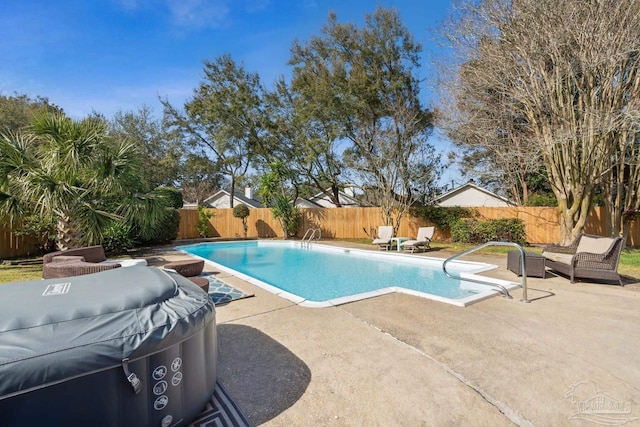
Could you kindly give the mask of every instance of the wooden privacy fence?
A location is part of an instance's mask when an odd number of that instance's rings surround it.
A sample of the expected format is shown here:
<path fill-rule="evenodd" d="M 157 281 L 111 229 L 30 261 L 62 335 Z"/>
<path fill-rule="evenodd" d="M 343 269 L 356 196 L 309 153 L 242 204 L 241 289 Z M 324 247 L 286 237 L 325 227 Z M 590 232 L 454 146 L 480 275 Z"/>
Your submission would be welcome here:
<path fill-rule="evenodd" d="M 17 236 L 12 233 L 12 228 L 8 225 L 4 225 L 0 222 L 0 258 L 15 258 L 25 256 L 35 255 L 38 250 L 38 243 L 33 237 L 27 236 Z"/>
<path fill-rule="evenodd" d="M 365 232 L 382 224 L 382 219 L 379 208 L 341 208 L 319 209 L 303 209 L 303 222 L 299 231 L 300 238 L 308 228 L 321 228 L 323 238 L 344 239 L 368 238 Z M 534 244 L 542 244 L 557 243 L 560 239 L 559 215 L 555 207 L 473 207 L 481 219 L 519 218 L 524 222 L 528 242 Z M 270 209 L 250 209 L 250 214 L 247 219 L 248 237 L 268 238 L 273 237 L 283 237 L 282 229 L 278 221 L 273 218 Z M 210 209 L 215 215 L 209 220 L 211 237 L 244 237 L 241 219 L 233 217 L 232 209 Z M 181 212 L 181 223 L 178 238 L 185 239 L 199 237 L 196 228 L 198 217 L 197 211 L 184 209 Z M 586 233 L 602 235 L 606 234 L 606 222 L 604 207 L 594 207 L 591 212 L 584 230 Z M 432 225 L 421 219 L 408 216 L 403 219 L 398 232 L 398 236 L 416 236 L 418 227 Z M 633 247 L 640 246 L 640 221 L 634 221 L 626 243 Z M 447 240 L 450 236 L 437 228 L 434 241 Z"/>
<path fill-rule="evenodd" d="M 383 223 L 379 208 L 341 208 L 319 209 L 302 209 L 303 220 L 299 233 L 300 238 L 308 228 L 321 228 L 323 238 L 342 239 L 368 238 L 366 231 L 374 230 Z M 519 218 L 524 222 L 528 242 L 534 244 L 557 243 L 560 239 L 560 232 L 557 210 L 552 207 L 479 207 L 475 209 L 481 218 L 489 219 L 508 218 Z M 0 258 L 14 258 L 36 254 L 36 243 L 32 238 L 12 235 L 10 226 L 0 224 Z M 279 222 L 273 218 L 270 209 L 250 209 L 250 214 L 247 220 L 249 237 L 271 238 L 284 236 Z M 233 217 L 233 209 L 210 209 L 214 215 L 209 221 L 210 233 L 212 237 L 244 238 L 241 219 Z M 198 219 L 198 210 L 182 209 L 178 239 L 199 238 L 196 227 Z M 591 212 L 584 231 L 591 234 L 606 235 L 606 217 L 604 207 L 594 207 Z M 420 219 L 408 216 L 403 219 L 398 234 L 400 236 L 416 237 L 418 227 L 431 225 Z M 631 247 L 640 247 L 640 220 L 635 220 L 632 225 L 626 244 Z M 438 241 L 448 240 L 450 236 L 437 228 L 433 240 Z"/>

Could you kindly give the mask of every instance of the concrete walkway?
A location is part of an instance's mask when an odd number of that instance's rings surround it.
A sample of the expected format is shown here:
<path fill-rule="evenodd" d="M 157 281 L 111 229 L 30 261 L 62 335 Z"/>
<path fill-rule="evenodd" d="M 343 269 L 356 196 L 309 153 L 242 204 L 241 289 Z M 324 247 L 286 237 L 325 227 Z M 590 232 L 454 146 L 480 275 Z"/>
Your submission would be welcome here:
<path fill-rule="evenodd" d="M 521 290 L 513 291 L 514 300 L 495 297 L 464 308 L 397 293 L 334 307 L 318 309 L 300 307 L 230 275 L 210 270 L 228 283 L 256 296 L 217 307 L 219 349 L 218 376 L 253 424 L 272 426 L 311 425 L 387 426 L 450 425 L 496 426 L 505 425 L 571 426 L 576 425 L 640 425 L 640 284 L 632 283 L 623 287 L 588 283 L 571 284 L 565 278 L 548 275 L 546 279 L 529 278 L 529 305 L 519 301 Z M 506 267 L 506 256 L 482 255 L 463 259 L 485 261 L 501 267 L 485 274 L 513 281 L 519 281 Z M 148 253 L 152 266 L 187 256 L 167 250 Z M 428 256 L 445 257 L 452 255 L 434 250 Z"/>

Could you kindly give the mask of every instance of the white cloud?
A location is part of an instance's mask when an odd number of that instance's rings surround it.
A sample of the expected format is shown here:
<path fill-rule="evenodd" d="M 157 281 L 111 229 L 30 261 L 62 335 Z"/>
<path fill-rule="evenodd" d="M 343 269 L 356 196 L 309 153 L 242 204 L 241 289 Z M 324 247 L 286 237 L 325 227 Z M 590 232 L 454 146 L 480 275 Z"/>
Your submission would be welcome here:
<path fill-rule="evenodd" d="M 174 23 L 182 27 L 197 27 L 195 28 L 209 27 L 216 28 L 224 25 L 229 15 L 229 10 L 226 0 L 165 0 L 174 21 Z"/>

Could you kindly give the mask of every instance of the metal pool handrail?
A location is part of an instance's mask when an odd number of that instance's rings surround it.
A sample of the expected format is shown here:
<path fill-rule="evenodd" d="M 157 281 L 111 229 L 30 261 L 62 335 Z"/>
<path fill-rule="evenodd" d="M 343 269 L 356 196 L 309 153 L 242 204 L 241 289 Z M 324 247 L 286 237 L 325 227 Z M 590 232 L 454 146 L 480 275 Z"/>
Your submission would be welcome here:
<path fill-rule="evenodd" d="M 305 244 L 310 245 L 311 241 L 315 238 L 316 241 L 319 241 L 321 238 L 321 229 L 319 228 L 311 228 L 306 231 L 302 239 L 301 240 L 301 246 L 304 246 Z M 316 237 L 316 233 L 317 231 L 317 235 Z"/>
<path fill-rule="evenodd" d="M 481 280 L 468 278 L 464 278 L 450 274 L 446 269 L 446 266 L 448 262 L 469 254 L 489 246 L 512 246 L 517 248 L 520 252 L 520 257 L 522 277 L 522 281 L 521 286 L 523 290 L 523 295 L 521 301 L 527 303 L 531 303 L 527 298 L 527 289 L 526 276 L 525 261 L 526 259 L 524 250 L 521 245 L 511 242 L 490 241 L 448 258 L 444 262 L 442 267 L 445 275 L 450 278 L 472 282 L 491 286 L 499 288 L 506 298 L 512 299 L 512 298 L 507 289 L 503 286 L 499 284 Z"/>

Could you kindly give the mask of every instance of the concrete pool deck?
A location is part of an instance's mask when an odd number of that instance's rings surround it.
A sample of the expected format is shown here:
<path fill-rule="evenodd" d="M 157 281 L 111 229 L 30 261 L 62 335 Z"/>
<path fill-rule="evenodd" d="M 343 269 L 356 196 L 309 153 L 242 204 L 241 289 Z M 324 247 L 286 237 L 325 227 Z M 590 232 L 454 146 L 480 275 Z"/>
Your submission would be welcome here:
<path fill-rule="evenodd" d="M 640 425 L 640 283 L 632 282 L 623 287 L 582 282 L 572 284 L 565 278 L 549 274 L 546 279 L 528 278 L 530 304 L 520 303 L 521 290 L 514 290 L 512 301 L 498 296 L 463 308 L 408 295 L 396 293 L 329 308 L 304 308 L 225 273 L 207 270 L 254 297 L 236 301 L 217 307 L 219 349 L 218 376 L 243 411 L 255 425 L 281 426 L 300 425 L 477 425 L 599 425 L 610 424 Z M 516 282 L 520 279 L 506 269 L 506 256 L 476 255 L 463 258 L 496 264 L 500 268 L 483 274 Z M 153 266 L 188 257 L 184 254 L 161 248 L 145 255 Z M 427 256 L 447 257 L 452 254 L 432 250 Z"/>

